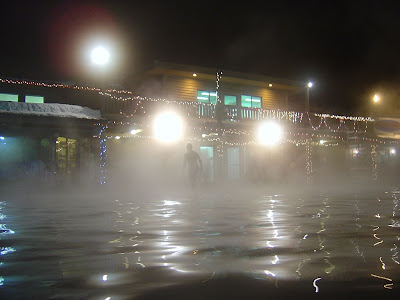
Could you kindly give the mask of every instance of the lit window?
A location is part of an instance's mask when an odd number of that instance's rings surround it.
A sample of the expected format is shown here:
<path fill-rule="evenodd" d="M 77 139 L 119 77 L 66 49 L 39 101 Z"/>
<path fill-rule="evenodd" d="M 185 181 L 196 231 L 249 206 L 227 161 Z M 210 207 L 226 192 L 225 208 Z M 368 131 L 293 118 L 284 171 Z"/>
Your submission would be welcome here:
<path fill-rule="evenodd" d="M 236 100 L 237 100 L 236 98 L 238 97 L 234 96 L 226 95 L 224 97 L 224 104 L 227 105 L 231 106 L 235 106 L 237 105 Z"/>
<path fill-rule="evenodd" d="M 40 96 L 36 96 L 26 95 L 25 98 L 25 102 L 28 103 L 44 103 L 44 97 Z"/>
<path fill-rule="evenodd" d="M 14 102 L 18 102 L 18 95 L 16 94 L 10 94 L 0 93 L 0 101 L 7 101 Z"/>
<path fill-rule="evenodd" d="M 241 95 L 241 106 L 244 107 L 261 108 L 261 97 L 258 97 L 246 95 Z"/>
<path fill-rule="evenodd" d="M 216 104 L 217 101 L 216 98 L 217 95 L 216 92 L 210 91 L 206 91 L 198 90 L 197 93 L 197 101 L 203 103 L 211 103 Z"/>

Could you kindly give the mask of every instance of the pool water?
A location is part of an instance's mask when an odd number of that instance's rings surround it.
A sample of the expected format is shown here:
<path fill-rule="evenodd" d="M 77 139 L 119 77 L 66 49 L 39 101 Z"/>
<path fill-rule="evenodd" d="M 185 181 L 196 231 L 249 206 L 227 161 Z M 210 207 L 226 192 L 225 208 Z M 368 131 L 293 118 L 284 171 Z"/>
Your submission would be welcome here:
<path fill-rule="evenodd" d="M 397 190 L 364 191 L 295 191 L 278 193 L 259 189 L 210 189 L 200 192 L 183 191 L 175 192 L 114 190 L 104 187 L 89 190 L 64 189 L 3 192 L 0 204 L 0 291 L 1 299 L 205 299 L 240 298 L 291 297 L 295 296 L 335 298 L 339 295 L 372 295 L 390 297 L 398 296 L 400 280 L 400 217 L 399 194 Z"/>

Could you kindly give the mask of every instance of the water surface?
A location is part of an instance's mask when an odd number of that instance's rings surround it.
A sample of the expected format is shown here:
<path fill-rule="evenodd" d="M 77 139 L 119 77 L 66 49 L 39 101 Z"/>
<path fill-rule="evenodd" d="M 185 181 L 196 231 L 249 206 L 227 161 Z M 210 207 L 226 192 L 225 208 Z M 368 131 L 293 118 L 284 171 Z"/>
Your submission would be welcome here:
<path fill-rule="evenodd" d="M 4 299 L 148 299 L 169 298 L 173 299 L 236 298 L 264 298 L 269 295 L 284 296 L 298 295 L 334 298 L 338 295 L 358 294 L 398 296 L 400 279 L 400 217 L 399 194 L 392 190 L 372 192 L 352 191 L 310 191 L 279 193 L 251 188 L 218 190 L 212 187 L 196 194 L 186 190 L 178 192 L 124 190 L 105 188 L 78 190 L 71 188 L 67 189 L 39 190 L 27 192 L 3 192 L 0 204 L 0 293 Z"/>

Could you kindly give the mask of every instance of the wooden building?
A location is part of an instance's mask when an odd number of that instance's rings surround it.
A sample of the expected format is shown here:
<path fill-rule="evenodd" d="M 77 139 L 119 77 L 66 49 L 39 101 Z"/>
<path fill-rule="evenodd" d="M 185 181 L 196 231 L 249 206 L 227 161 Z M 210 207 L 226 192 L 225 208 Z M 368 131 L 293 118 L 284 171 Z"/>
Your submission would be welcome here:
<path fill-rule="evenodd" d="M 8 79 L 0 81 L 0 177 L 2 181 L 27 179 L 36 181 L 55 182 L 70 180 L 77 181 L 81 180 L 96 181 L 98 161 L 98 139 L 94 138 L 98 131 L 102 120 L 100 112 L 100 102 L 98 94 L 88 90 L 84 91 L 76 89 L 66 84 L 40 83 Z M 83 170 L 88 177 L 79 177 Z"/>
<path fill-rule="evenodd" d="M 219 84 L 219 96 L 222 103 L 228 107 L 249 108 L 278 109 L 285 110 L 300 111 L 304 111 L 305 83 L 273 78 L 260 75 L 242 73 L 223 70 Z M 137 93 L 141 95 L 153 98 L 161 98 L 176 101 L 191 101 L 203 103 L 216 103 L 216 89 L 217 81 L 216 74 L 218 70 L 214 69 L 191 66 L 171 64 L 156 62 L 153 68 L 147 71 L 144 75 L 138 87 Z"/>

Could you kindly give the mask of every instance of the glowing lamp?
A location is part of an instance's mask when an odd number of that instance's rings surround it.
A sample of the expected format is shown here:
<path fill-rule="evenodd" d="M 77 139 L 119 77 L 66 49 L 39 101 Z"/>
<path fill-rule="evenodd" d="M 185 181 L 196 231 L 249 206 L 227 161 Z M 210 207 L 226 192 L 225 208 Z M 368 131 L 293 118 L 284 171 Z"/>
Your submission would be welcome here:
<path fill-rule="evenodd" d="M 310 82 L 307 84 L 308 88 L 310 88 L 314 85 L 312 84 L 314 83 Z"/>
<path fill-rule="evenodd" d="M 110 56 L 108 50 L 103 47 L 99 46 L 99 47 L 94 48 L 91 53 L 91 62 L 97 65 L 104 65 L 108 63 Z"/>
<path fill-rule="evenodd" d="M 283 132 L 281 126 L 274 122 L 268 122 L 261 124 L 261 125 L 258 130 L 258 135 L 257 135 L 259 143 L 263 145 L 273 145 L 278 143 L 282 138 Z"/>
<path fill-rule="evenodd" d="M 375 94 L 373 98 L 373 100 L 375 103 L 379 102 L 380 98 L 379 95 Z"/>
<path fill-rule="evenodd" d="M 167 112 L 169 113 L 164 113 L 157 116 L 154 123 L 154 133 L 157 140 L 164 142 L 173 142 L 178 140 L 182 137 L 183 133 L 183 122 L 180 116 L 171 112 Z"/>

